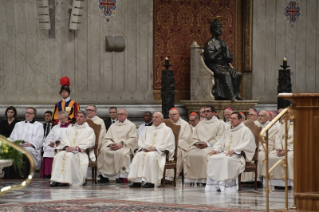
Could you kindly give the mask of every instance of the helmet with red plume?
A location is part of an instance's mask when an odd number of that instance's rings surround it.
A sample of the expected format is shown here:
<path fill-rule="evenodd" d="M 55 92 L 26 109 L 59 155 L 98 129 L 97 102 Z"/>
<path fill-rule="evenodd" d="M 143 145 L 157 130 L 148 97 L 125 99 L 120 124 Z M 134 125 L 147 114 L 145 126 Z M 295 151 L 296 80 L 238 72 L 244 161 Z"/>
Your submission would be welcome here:
<path fill-rule="evenodd" d="M 66 75 L 64 78 L 63 76 L 60 80 L 61 88 L 59 93 L 61 94 L 62 92 L 62 90 L 66 90 L 70 95 L 70 90 L 69 85 L 70 87 L 70 81 L 68 77 Z"/>

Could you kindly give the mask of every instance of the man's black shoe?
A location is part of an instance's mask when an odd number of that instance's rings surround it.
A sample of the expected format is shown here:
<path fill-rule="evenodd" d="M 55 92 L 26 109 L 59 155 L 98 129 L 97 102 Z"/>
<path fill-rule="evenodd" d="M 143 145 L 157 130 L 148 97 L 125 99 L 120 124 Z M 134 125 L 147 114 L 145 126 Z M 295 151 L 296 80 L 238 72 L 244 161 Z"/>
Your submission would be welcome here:
<path fill-rule="evenodd" d="M 65 187 L 65 186 L 69 186 L 69 184 L 67 183 L 59 183 L 58 186 Z"/>
<path fill-rule="evenodd" d="M 131 188 L 141 188 L 141 183 L 134 183 L 128 186 Z"/>
<path fill-rule="evenodd" d="M 99 181 L 98 179 L 98 183 L 109 183 L 109 179 L 102 176 L 101 176 Z"/>
<path fill-rule="evenodd" d="M 143 188 L 154 188 L 154 184 L 150 183 L 146 183 L 146 184 L 141 187 Z"/>
<path fill-rule="evenodd" d="M 50 187 L 56 187 L 60 184 L 57 182 L 51 182 L 50 185 Z"/>
<path fill-rule="evenodd" d="M 117 180 L 116 178 L 116 183 L 123 183 L 123 178 L 118 178 Z"/>
<path fill-rule="evenodd" d="M 263 188 L 263 186 L 262 182 L 258 181 L 257 182 L 257 188 Z"/>

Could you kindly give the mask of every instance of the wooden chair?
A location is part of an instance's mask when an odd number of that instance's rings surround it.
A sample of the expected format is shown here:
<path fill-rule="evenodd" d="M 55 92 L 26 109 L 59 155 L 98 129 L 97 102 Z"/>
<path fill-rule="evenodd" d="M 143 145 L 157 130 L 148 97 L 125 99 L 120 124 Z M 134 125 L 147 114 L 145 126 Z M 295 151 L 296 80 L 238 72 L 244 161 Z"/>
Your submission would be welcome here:
<path fill-rule="evenodd" d="M 164 119 L 163 121 L 166 125 L 172 129 L 175 139 L 175 146 L 174 159 L 173 161 L 169 161 L 169 151 L 165 150 L 166 158 L 166 163 L 164 169 L 162 181 L 163 187 L 165 187 L 165 183 L 166 169 L 174 169 L 174 180 L 172 181 L 168 181 L 169 183 L 173 182 L 175 187 L 176 185 L 176 174 L 177 156 L 178 142 L 181 126 L 173 124 L 171 120 L 167 119 Z"/>
<path fill-rule="evenodd" d="M 255 138 L 256 147 L 254 156 L 252 160 L 254 161 L 252 162 L 246 162 L 246 164 L 244 172 L 254 172 L 255 174 L 255 179 L 254 186 L 256 191 L 257 189 L 257 172 L 258 162 L 259 144 L 259 135 L 262 129 L 262 127 L 259 127 L 255 125 L 253 121 L 249 120 L 247 120 L 242 123 L 246 124 L 244 125 L 249 128 L 253 134 Z M 238 190 L 241 191 L 241 174 L 239 174 L 238 179 Z M 242 152 L 242 154 L 246 159 L 244 152 Z"/>
<path fill-rule="evenodd" d="M 85 185 L 87 181 L 94 181 L 96 185 L 97 183 L 97 161 L 91 161 L 90 157 L 89 156 L 89 152 L 93 149 L 94 149 L 94 153 L 97 159 L 98 152 L 99 134 L 100 136 L 101 125 L 96 124 L 91 120 L 88 119 L 87 122 L 90 127 L 94 130 L 94 133 L 96 137 L 95 142 L 95 146 L 91 148 L 85 150 L 87 154 L 89 159 L 89 163 L 88 167 L 91 167 L 92 169 L 92 179 L 86 179 L 85 183 L 83 184 Z"/>

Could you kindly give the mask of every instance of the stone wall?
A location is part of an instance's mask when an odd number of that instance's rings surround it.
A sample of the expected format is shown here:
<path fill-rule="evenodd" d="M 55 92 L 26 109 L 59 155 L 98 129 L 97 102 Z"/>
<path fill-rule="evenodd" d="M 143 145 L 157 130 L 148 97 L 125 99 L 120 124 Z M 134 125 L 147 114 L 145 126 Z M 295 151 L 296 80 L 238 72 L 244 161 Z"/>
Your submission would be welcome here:
<path fill-rule="evenodd" d="M 283 58 L 286 57 L 291 70 L 292 92 L 319 92 L 319 1 L 315 0 L 299 0 L 300 6 L 300 21 L 292 25 L 284 19 L 284 9 L 286 4 L 286 0 L 253 0 L 253 50 L 252 54 L 253 60 L 253 68 L 251 80 L 251 90 L 253 99 L 260 100 L 260 103 L 276 103 L 277 99 L 277 82 L 279 65 L 282 65 Z M 250 76 L 246 77 L 247 73 L 245 73 L 245 78 L 249 82 Z"/>
<path fill-rule="evenodd" d="M 70 12 L 68 12 L 72 0 L 50 0 L 54 5 L 54 10 L 51 16 L 51 30 L 39 30 L 37 20 L 37 9 L 35 0 L 0 0 L 0 104 L 7 105 L 11 104 L 15 105 L 32 104 L 38 105 L 53 104 L 60 100 L 59 92 L 60 88 L 59 79 L 63 76 L 69 76 L 71 81 L 71 97 L 81 104 L 93 103 L 98 104 L 155 104 L 152 92 L 153 62 L 153 1 L 147 0 L 117 0 L 117 6 L 116 15 L 108 20 L 99 14 L 97 0 L 86 0 L 85 4 L 83 22 L 78 31 L 68 30 Z M 125 48 L 123 52 L 105 52 L 105 36 L 123 36 L 125 41 Z"/>

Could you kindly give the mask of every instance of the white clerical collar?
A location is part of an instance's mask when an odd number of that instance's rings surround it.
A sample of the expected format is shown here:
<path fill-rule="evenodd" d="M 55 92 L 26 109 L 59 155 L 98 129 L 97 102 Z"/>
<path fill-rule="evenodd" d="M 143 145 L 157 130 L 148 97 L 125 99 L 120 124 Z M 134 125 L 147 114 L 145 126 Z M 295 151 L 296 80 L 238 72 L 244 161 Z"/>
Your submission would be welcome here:
<path fill-rule="evenodd" d="M 260 125 L 263 127 L 263 128 L 267 126 L 270 122 L 268 121 L 263 124 Z"/>
<path fill-rule="evenodd" d="M 126 119 L 122 122 L 117 121 L 120 123 L 124 123 L 128 120 Z"/>
<path fill-rule="evenodd" d="M 76 123 L 75 126 L 76 127 L 78 128 L 86 126 L 86 122 L 85 122 L 81 125 L 80 125 Z"/>
<path fill-rule="evenodd" d="M 205 118 L 206 121 L 210 121 L 214 119 L 215 117 L 216 119 L 215 115 L 210 119 L 208 120 Z"/>
<path fill-rule="evenodd" d="M 93 120 L 96 116 L 96 115 L 91 118 L 89 118 L 87 119 Z"/>
<path fill-rule="evenodd" d="M 179 123 L 182 119 L 181 116 L 177 122 L 173 122 L 172 120 L 172 122 L 175 124 Z"/>
<path fill-rule="evenodd" d="M 62 101 L 66 102 L 70 101 L 70 96 L 65 99 L 62 99 Z"/>

